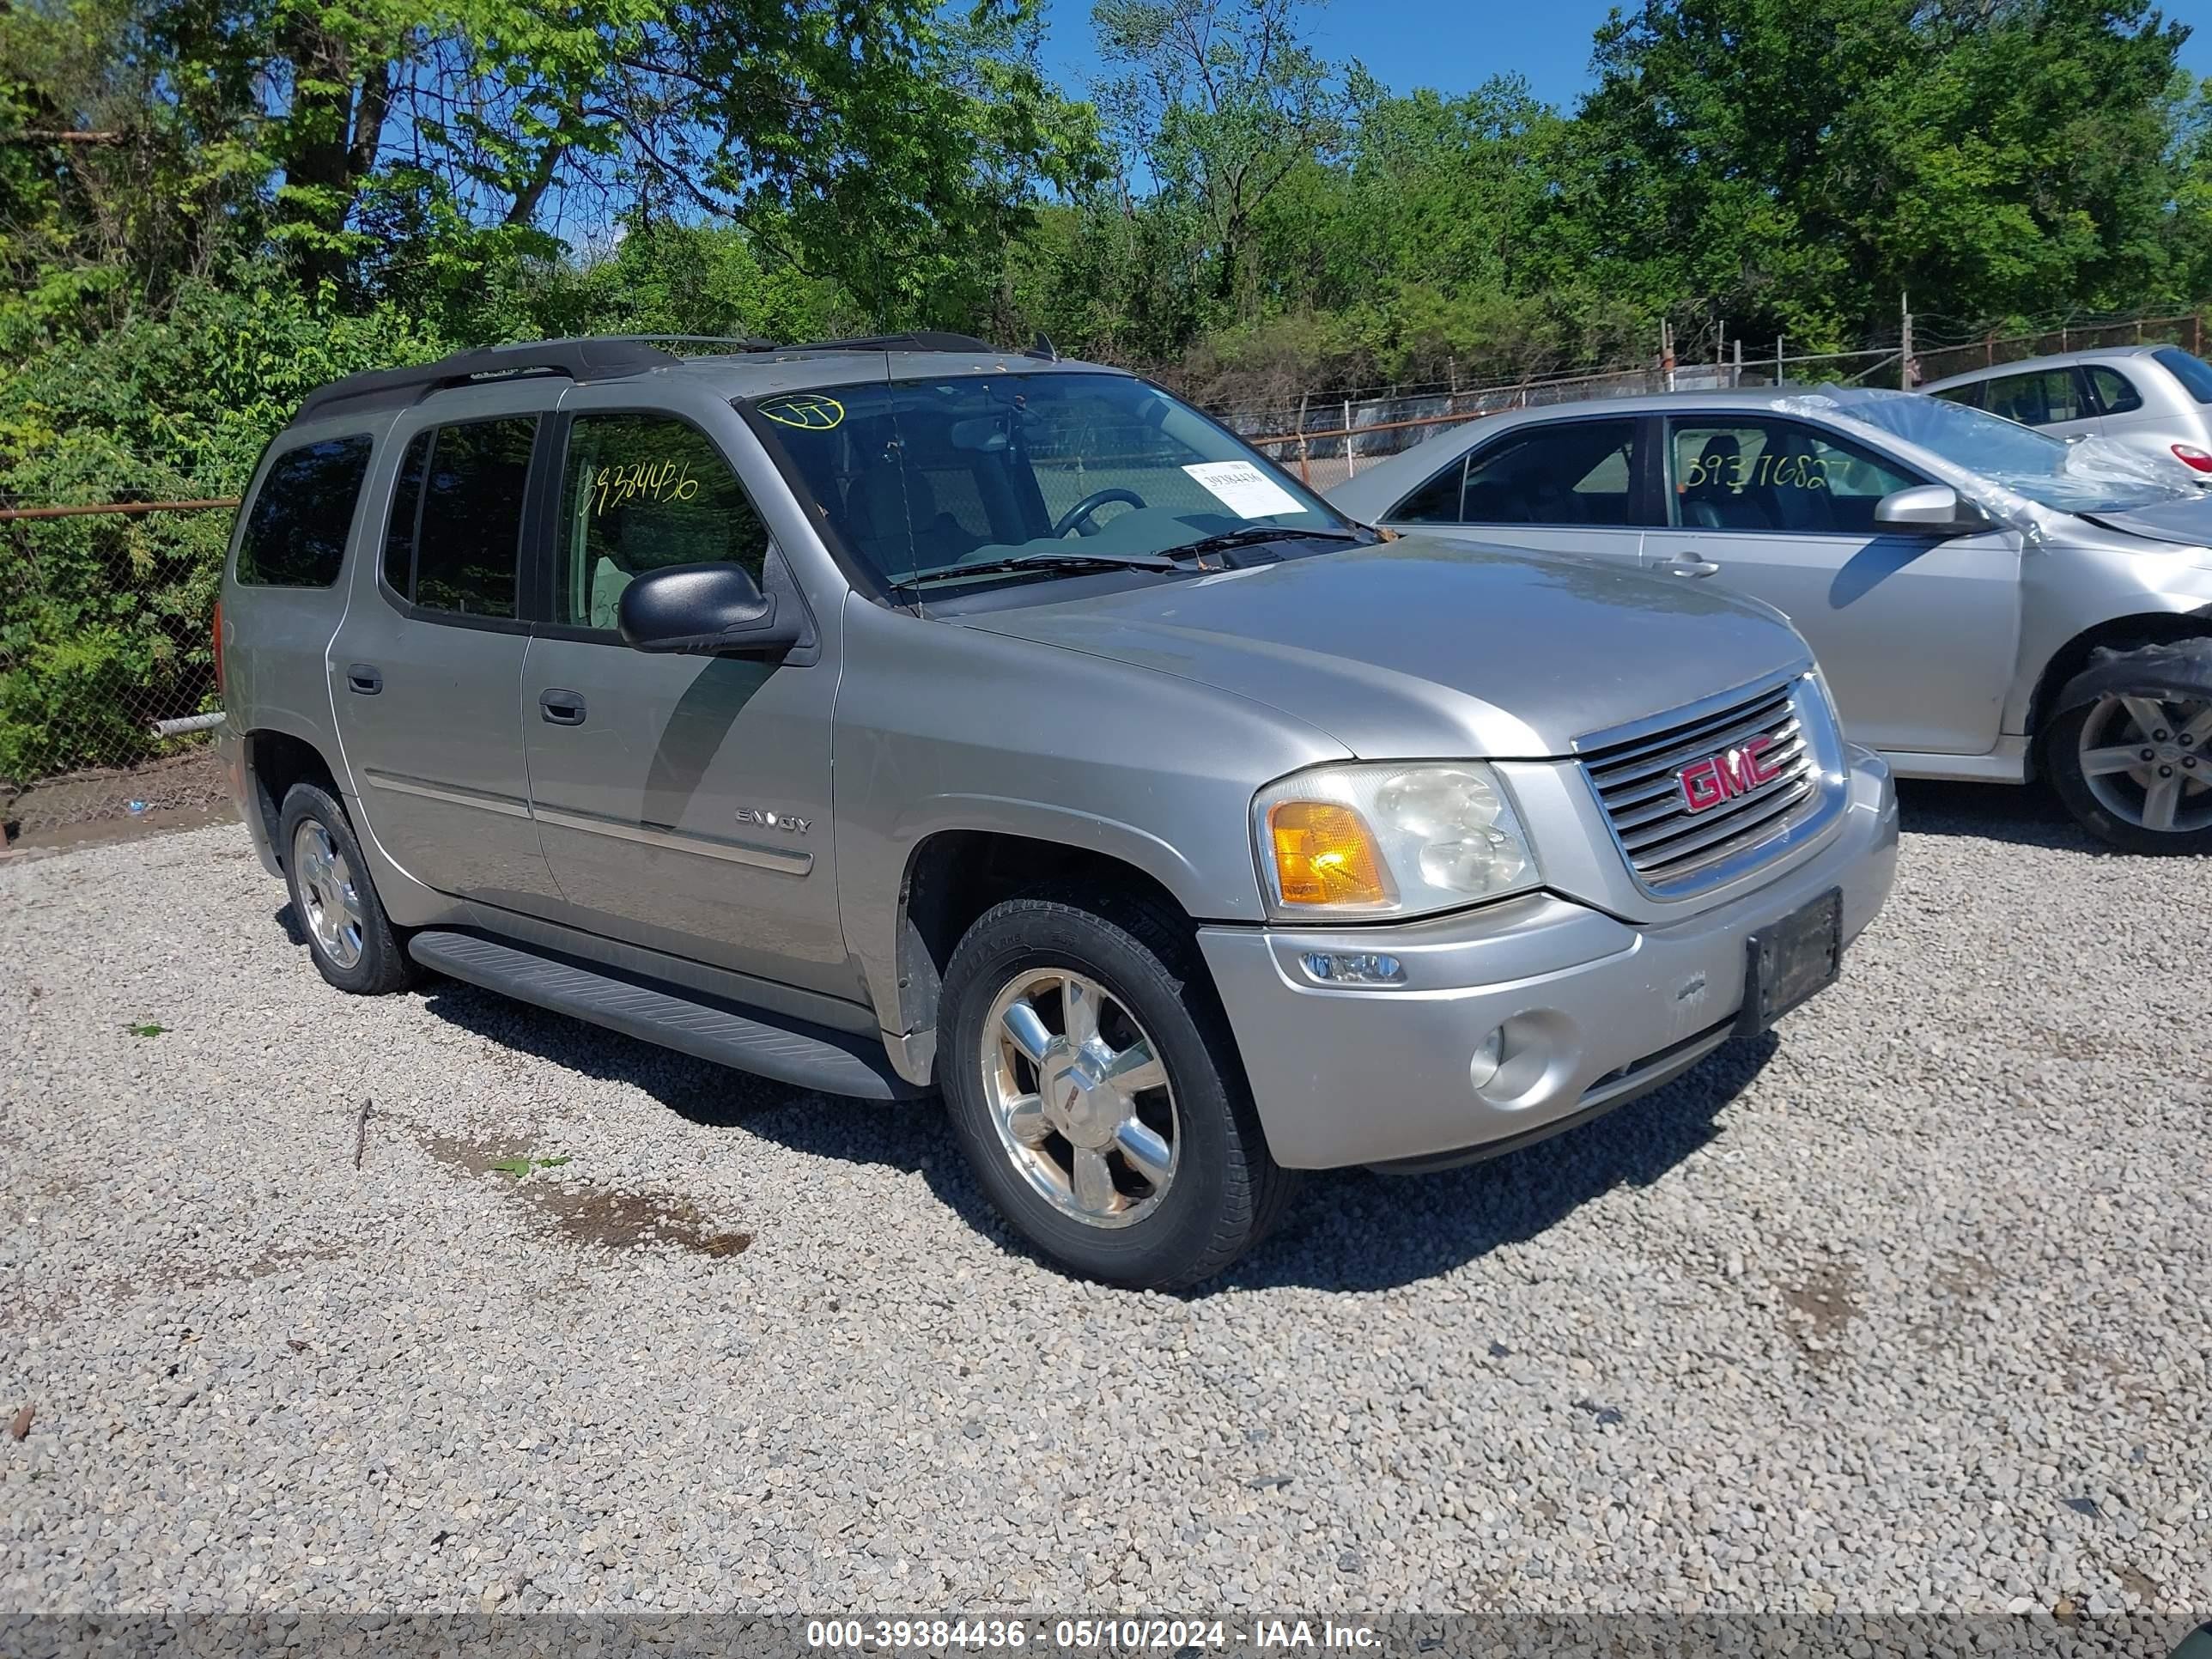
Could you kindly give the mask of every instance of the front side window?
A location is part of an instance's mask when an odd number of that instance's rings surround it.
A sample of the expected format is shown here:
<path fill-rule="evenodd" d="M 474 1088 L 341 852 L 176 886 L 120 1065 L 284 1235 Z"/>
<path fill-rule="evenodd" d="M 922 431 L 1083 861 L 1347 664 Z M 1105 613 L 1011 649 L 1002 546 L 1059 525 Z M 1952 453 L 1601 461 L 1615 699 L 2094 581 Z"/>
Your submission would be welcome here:
<path fill-rule="evenodd" d="M 1385 523 L 1455 524 L 1461 522 L 1462 493 L 1468 465 L 1468 458 L 1463 455 L 1382 518 Z"/>
<path fill-rule="evenodd" d="M 620 593 L 638 575 L 669 566 L 726 561 L 738 563 L 759 583 L 763 579 L 769 532 L 727 462 L 707 434 L 681 419 L 644 414 L 580 414 L 571 424 L 564 466 L 553 621 L 604 631 L 617 629 Z"/>
<path fill-rule="evenodd" d="M 2191 397 L 2201 404 L 2212 404 L 2212 366 L 2179 347 L 2163 347 L 2151 353 L 2153 359 L 2172 374 Z"/>
<path fill-rule="evenodd" d="M 1821 534 L 1873 534 L 1875 507 L 1885 495 L 1926 482 L 1905 471 L 1899 465 L 1838 436 L 1790 421 L 1717 417 L 1670 420 L 1669 496 L 1674 523 L 1680 526 Z"/>
<path fill-rule="evenodd" d="M 331 586 L 339 575 L 356 507 L 370 458 L 372 440 L 364 434 L 307 444 L 283 452 L 271 461 L 249 514 L 236 561 L 236 580 L 242 585 L 315 588 Z"/>
<path fill-rule="evenodd" d="M 1635 523 L 1632 498 L 1636 423 L 1631 419 L 1546 425 L 1505 437 L 1468 458 L 1456 521 L 1471 524 L 1624 526 Z"/>
<path fill-rule="evenodd" d="M 2087 370 L 2101 412 L 2107 415 L 2124 414 L 2142 409 L 2142 399 L 2133 382 L 2118 370 L 2106 365 L 2094 365 Z"/>
<path fill-rule="evenodd" d="M 1206 416 L 1145 382 L 1119 374 L 1053 371 L 839 386 L 740 402 L 808 514 L 886 585 L 957 578 L 964 567 L 1018 558 L 1152 558 L 1215 537 L 1258 529 L 1347 536 L 1346 522 L 1308 490 Z"/>
<path fill-rule="evenodd" d="M 2059 368 L 2003 377 L 1987 382 L 1988 392 L 1983 406 L 1994 414 L 2032 427 L 2084 419 L 2091 414 L 2083 378 L 2074 368 Z"/>
<path fill-rule="evenodd" d="M 537 416 L 457 422 L 415 437 L 403 459 L 384 548 L 384 577 L 395 593 L 422 609 L 489 619 L 515 617 L 521 530 Z"/>

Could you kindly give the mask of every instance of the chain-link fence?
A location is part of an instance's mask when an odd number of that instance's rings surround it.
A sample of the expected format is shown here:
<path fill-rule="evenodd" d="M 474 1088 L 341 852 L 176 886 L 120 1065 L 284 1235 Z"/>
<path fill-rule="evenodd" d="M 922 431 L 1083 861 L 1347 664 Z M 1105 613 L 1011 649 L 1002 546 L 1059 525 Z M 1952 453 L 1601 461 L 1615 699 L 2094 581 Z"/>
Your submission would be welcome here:
<path fill-rule="evenodd" d="M 9 843 L 94 823 L 212 806 L 228 793 L 207 738 L 219 708 L 213 667 L 212 615 L 220 553 L 234 501 L 198 501 L 0 507 L 0 827 Z"/>

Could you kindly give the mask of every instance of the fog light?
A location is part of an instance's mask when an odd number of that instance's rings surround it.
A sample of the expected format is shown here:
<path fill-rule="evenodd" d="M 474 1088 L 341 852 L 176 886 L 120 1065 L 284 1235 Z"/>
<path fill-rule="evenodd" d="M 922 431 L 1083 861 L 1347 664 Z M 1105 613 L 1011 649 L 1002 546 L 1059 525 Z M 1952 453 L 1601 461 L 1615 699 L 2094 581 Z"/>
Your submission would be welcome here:
<path fill-rule="evenodd" d="M 1497 1077 L 1503 1062 L 1504 1029 L 1500 1027 L 1492 1030 L 1476 1049 L 1471 1060 L 1469 1070 L 1471 1086 L 1478 1091 L 1485 1088 Z"/>
<path fill-rule="evenodd" d="M 1341 953 L 1311 951 L 1302 954 L 1301 963 L 1310 978 L 1322 983 L 1352 985 L 1393 985 L 1404 983 L 1405 975 L 1401 962 L 1394 956 L 1379 953 Z"/>

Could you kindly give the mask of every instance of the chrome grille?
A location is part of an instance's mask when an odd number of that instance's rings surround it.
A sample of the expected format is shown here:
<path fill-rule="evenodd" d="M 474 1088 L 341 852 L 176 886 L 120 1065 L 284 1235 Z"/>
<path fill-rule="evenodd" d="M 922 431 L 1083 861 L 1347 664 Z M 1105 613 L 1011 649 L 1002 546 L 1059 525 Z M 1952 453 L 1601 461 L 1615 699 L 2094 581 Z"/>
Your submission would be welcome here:
<path fill-rule="evenodd" d="M 1763 689 L 1723 708 L 1583 751 L 1578 757 L 1631 865 L 1647 888 L 1658 892 L 1693 888 L 1713 866 L 1795 826 L 1819 809 L 1821 771 L 1803 724 L 1806 718 L 1826 719 L 1815 691 L 1800 697 L 1795 678 Z M 1771 743 L 1763 757 L 1779 769 L 1771 780 L 1698 812 L 1690 811 L 1681 783 L 1681 769 L 1763 736 Z"/>

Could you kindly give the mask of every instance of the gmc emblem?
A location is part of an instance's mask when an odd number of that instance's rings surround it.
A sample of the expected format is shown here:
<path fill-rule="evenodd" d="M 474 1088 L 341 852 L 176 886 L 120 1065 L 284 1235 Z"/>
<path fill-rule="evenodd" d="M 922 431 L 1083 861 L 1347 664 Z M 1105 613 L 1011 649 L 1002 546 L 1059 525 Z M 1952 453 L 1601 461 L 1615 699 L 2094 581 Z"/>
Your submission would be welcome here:
<path fill-rule="evenodd" d="M 1762 734 L 1739 746 L 1692 763 L 1677 774 L 1680 787 L 1688 813 L 1698 814 L 1729 799 L 1746 794 L 1780 776 L 1781 767 L 1765 757 L 1774 739 Z"/>

